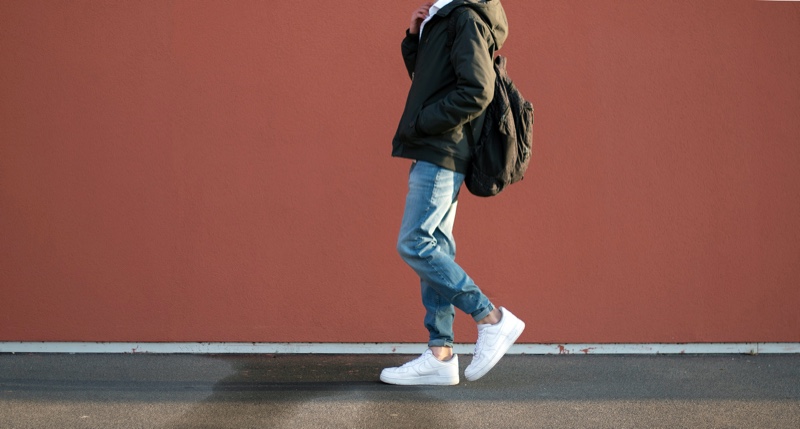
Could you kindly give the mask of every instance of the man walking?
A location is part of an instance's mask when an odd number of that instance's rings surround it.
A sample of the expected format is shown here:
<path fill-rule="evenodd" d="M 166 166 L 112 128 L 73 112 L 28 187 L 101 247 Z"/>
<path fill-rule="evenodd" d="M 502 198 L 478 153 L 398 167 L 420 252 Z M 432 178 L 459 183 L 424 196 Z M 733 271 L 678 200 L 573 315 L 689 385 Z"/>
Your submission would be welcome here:
<path fill-rule="evenodd" d="M 465 370 L 465 377 L 472 382 L 485 375 L 503 356 L 523 331 L 525 324 L 503 307 L 496 308 L 455 260 L 456 250 L 453 231 L 458 196 L 470 157 L 468 132 L 481 129 L 484 112 L 492 97 L 495 77 L 492 53 L 501 47 L 507 36 L 507 22 L 500 0 L 440 0 L 435 3 L 426 3 L 413 12 L 410 25 L 402 45 L 402 54 L 412 82 L 405 108 L 393 144 L 393 156 L 412 159 L 405 209 L 397 246 L 398 253 L 420 278 L 422 301 L 426 311 L 423 323 L 429 332 L 428 349 L 419 357 L 399 367 L 383 369 L 380 378 L 385 383 L 405 385 L 453 385 L 459 383 L 458 357 L 451 352 L 454 339 L 453 324 L 456 308 L 470 315 L 477 323 L 478 337 L 472 362 Z"/>

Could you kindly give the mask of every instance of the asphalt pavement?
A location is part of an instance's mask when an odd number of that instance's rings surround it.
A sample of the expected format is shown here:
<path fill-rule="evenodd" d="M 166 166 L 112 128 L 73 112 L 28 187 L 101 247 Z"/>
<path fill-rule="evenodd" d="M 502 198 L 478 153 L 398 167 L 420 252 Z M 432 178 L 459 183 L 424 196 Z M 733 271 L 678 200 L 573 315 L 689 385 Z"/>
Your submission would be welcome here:
<path fill-rule="evenodd" d="M 399 365 L 414 356 L 400 355 L 186 355 L 0 354 L 0 429 L 47 428 L 188 428 L 655 428 L 800 428 L 800 355 L 534 355 L 508 355 L 489 374 L 474 383 L 463 380 L 463 370 L 472 356 L 461 355 L 462 383 L 447 387 L 397 387 L 377 381 L 382 367 Z"/>

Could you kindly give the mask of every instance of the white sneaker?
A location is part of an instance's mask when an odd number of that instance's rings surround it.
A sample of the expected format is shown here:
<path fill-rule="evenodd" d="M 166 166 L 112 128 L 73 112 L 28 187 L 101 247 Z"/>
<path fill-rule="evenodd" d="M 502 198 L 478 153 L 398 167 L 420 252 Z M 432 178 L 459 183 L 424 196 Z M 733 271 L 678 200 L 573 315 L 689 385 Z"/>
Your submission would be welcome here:
<path fill-rule="evenodd" d="M 429 348 L 419 357 L 399 367 L 386 368 L 381 372 L 380 380 L 385 383 L 399 385 L 455 385 L 459 383 L 459 368 L 457 355 L 454 354 L 448 361 L 439 361 L 433 354 Z"/>
<path fill-rule="evenodd" d="M 470 381 L 474 381 L 485 375 L 503 356 L 524 330 L 525 324 L 504 307 L 498 307 L 502 314 L 501 321 L 493 325 L 489 324 L 478 324 L 478 336 L 472 361 L 465 370 L 465 377 Z"/>

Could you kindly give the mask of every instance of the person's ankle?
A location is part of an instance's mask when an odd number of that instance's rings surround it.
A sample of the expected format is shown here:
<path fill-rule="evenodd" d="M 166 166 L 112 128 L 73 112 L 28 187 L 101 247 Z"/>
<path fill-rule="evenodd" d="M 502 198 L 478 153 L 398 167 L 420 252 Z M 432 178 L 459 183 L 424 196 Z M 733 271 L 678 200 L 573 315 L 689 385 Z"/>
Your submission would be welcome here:
<path fill-rule="evenodd" d="M 433 355 L 437 360 L 442 361 L 447 361 L 451 359 L 453 355 L 452 348 L 444 346 L 441 347 L 437 346 L 429 347 Z"/>
<path fill-rule="evenodd" d="M 496 324 L 500 322 L 502 318 L 502 312 L 496 306 L 487 316 L 477 322 L 479 324 L 488 324 L 492 325 Z"/>

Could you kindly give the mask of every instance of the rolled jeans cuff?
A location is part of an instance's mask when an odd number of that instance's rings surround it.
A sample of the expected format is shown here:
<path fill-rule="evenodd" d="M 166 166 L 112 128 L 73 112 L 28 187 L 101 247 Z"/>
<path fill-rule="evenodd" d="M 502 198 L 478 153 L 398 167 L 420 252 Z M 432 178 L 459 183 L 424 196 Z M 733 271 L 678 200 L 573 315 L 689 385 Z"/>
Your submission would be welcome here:
<path fill-rule="evenodd" d="M 453 342 L 448 340 L 442 339 L 436 339 L 434 340 L 430 340 L 428 343 L 428 347 L 446 347 L 453 348 Z"/>
<path fill-rule="evenodd" d="M 491 304 L 488 305 L 488 306 L 482 309 L 480 309 L 471 315 L 476 322 L 480 321 L 486 317 L 493 311 L 495 307 Z"/>

